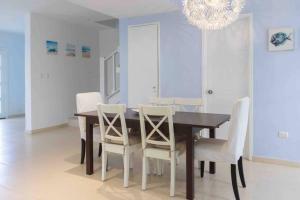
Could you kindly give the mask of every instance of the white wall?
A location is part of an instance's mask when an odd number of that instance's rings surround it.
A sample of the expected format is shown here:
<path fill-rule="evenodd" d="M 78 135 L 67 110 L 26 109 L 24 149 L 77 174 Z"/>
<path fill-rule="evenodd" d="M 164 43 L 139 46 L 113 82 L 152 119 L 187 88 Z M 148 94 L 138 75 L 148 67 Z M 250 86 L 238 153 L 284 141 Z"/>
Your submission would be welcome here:
<path fill-rule="evenodd" d="M 27 17 L 26 44 L 26 54 L 27 58 L 26 63 L 26 130 L 30 131 L 62 124 L 67 122 L 69 117 L 72 117 L 76 111 L 75 98 L 76 93 L 94 91 L 99 91 L 99 35 L 98 30 L 71 24 L 37 14 L 32 13 Z M 48 55 L 46 52 L 46 40 L 58 41 L 58 55 Z M 76 44 L 76 57 L 65 57 L 65 47 L 67 43 Z M 92 58 L 82 58 L 80 50 L 81 45 L 86 45 L 91 47 L 92 51 Z"/>
<path fill-rule="evenodd" d="M 24 87 L 25 79 L 25 75 L 24 68 L 25 70 L 24 51 L 25 45 L 24 38 L 24 34 L 11 32 L 0 31 L 0 48 L 7 52 L 8 58 L 8 63 L 6 75 L 7 75 L 7 100 L 6 98 L 7 104 L 6 113 L 5 113 L 8 117 L 23 114 L 25 113 L 25 85 Z"/>
<path fill-rule="evenodd" d="M 99 44 L 100 56 L 102 57 L 106 57 L 108 56 L 119 47 L 119 31 L 117 28 L 115 29 L 110 28 L 112 29 L 103 30 L 99 31 Z M 104 77 L 105 73 L 104 72 L 104 65 L 101 65 L 100 70 L 100 90 L 103 95 L 104 93 L 104 86 L 105 82 Z M 112 103 L 115 103 L 119 101 L 119 97 L 117 96 L 115 101 L 112 101 Z"/>
<path fill-rule="evenodd" d="M 99 39 L 100 55 L 101 57 L 105 57 L 110 55 L 110 53 L 111 53 L 118 48 L 119 44 L 119 30 L 117 29 L 109 29 L 105 30 L 99 31 Z"/>

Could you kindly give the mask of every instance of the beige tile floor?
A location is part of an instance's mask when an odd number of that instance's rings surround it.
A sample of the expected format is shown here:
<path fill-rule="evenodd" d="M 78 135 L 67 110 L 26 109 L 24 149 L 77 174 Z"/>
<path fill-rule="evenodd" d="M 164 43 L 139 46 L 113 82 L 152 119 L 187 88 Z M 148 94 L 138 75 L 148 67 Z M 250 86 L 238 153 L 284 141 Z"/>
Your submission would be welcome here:
<path fill-rule="evenodd" d="M 110 166 L 109 175 L 109 179 L 104 183 L 100 181 L 101 159 L 95 157 L 95 174 L 92 176 L 85 176 L 85 166 L 79 164 L 80 154 L 80 142 L 78 129 L 73 127 L 67 127 L 41 133 L 30 135 L 24 134 L 24 119 L 20 118 L 15 119 L 0 120 L 0 200 L 33 200 L 37 199 L 44 200 L 103 200 L 107 199 L 114 200 L 127 200 L 184 199 L 185 195 L 185 181 L 184 158 L 182 158 L 177 170 L 176 197 L 172 198 L 168 198 L 169 190 L 169 175 L 167 171 L 163 177 L 155 176 L 149 177 L 148 191 L 141 191 L 141 160 L 138 154 L 134 160 L 134 168 L 131 172 L 130 183 L 130 188 L 122 188 L 123 178 L 121 157 L 115 156 L 110 156 L 109 161 Z M 247 189 L 240 188 L 241 199 L 246 200 L 292 200 L 300 199 L 300 169 L 281 166 L 249 162 L 245 162 L 245 173 L 247 184 Z M 198 170 L 195 171 L 196 176 L 195 181 L 196 199 L 203 200 L 229 200 L 234 199 L 230 179 L 229 166 L 219 164 L 217 168 L 217 174 L 213 175 L 205 174 L 205 178 L 200 179 Z M 168 171 L 168 165 L 165 170 Z"/>

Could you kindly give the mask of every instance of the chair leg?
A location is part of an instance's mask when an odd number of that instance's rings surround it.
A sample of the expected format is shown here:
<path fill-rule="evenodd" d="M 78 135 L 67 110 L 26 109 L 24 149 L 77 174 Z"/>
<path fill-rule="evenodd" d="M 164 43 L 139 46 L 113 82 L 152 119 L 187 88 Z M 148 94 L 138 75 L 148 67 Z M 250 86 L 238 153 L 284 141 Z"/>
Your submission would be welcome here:
<path fill-rule="evenodd" d="M 200 175 L 202 179 L 204 176 L 205 162 L 206 161 L 199 161 L 200 169 Z"/>
<path fill-rule="evenodd" d="M 106 164 L 106 171 L 109 171 L 109 163 L 108 156 L 107 154 L 107 158 L 106 161 L 107 159 Z"/>
<path fill-rule="evenodd" d="M 240 200 L 239 195 L 238 187 L 237 183 L 236 172 L 236 166 L 235 164 L 231 164 L 231 173 L 232 185 L 235 197 L 236 200 Z"/>
<path fill-rule="evenodd" d="M 156 171 L 158 176 L 162 176 L 162 161 L 158 159 L 156 161 L 157 167 Z"/>
<path fill-rule="evenodd" d="M 81 162 L 79 163 L 83 164 L 85 159 L 85 140 L 83 139 L 81 139 Z"/>
<path fill-rule="evenodd" d="M 107 156 L 108 158 L 107 153 L 106 151 L 103 151 L 102 160 L 102 181 L 105 181 L 106 177 L 107 165 Z"/>
<path fill-rule="evenodd" d="M 147 175 L 151 175 L 152 173 L 150 164 L 152 160 L 153 159 L 147 158 L 146 167 L 146 169 Z"/>
<path fill-rule="evenodd" d="M 129 168 L 132 169 L 133 169 L 134 163 L 134 154 L 133 152 L 130 156 L 129 164 Z"/>
<path fill-rule="evenodd" d="M 98 157 L 101 157 L 102 151 L 102 144 L 100 142 L 99 145 Z"/>
<path fill-rule="evenodd" d="M 142 172 L 142 190 L 146 190 L 147 179 L 149 166 L 148 162 L 149 162 L 147 157 L 143 156 L 143 164 L 142 169 L 143 167 Z"/>
<path fill-rule="evenodd" d="M 128 149 L 125 149 L 125 151 L 123 156 L 124 162 L 123 160 L 124 168 L 124 187 L 128 187 L 129 171 L 129 164 L 130 158 L 129 154 Z"/>
<path fill-rule="evenodd" d="M 175 152 L 171 152 L 171 172 L 170 177 L 171 175 L 170 190 L 170 195 L 171 197 L 175 196 L 175 188 L 176 172 L 176 161 Z"/>
<path fill-rule="evenodd" d="M 245 178 L 244 178 L 243 163 L 243 159 L 241 156 L 240 159 L 238 161 L 238 168 L 241 182 L 243 187 L 246 188 Z"/>
<path fill-rule="evenodd" d="M 160 166 L 161 168 L 161 176 L 165 175 L 164 174 L 164 166 L 165 168 L 164 164 L 165 166 L 164 160 L 161 160 Z"/>

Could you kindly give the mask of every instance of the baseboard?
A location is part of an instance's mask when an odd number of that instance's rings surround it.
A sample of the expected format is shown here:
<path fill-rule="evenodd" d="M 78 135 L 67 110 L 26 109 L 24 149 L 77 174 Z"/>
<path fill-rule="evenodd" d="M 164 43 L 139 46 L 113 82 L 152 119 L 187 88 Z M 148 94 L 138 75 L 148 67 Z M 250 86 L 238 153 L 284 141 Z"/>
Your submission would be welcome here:
<path fill-rule="evenodd" d="M 10 115 L 6 118 L 12 118 L 25 117 L 25 114 L 23 113 L 22 114 L 18 114 Z"/>
<path fill-rule="evenodd" d="M 61 124 L 49 127 L 38 129 L 28 131 L 30 130 L 26 130 L 25 133 L 30 134 L 38 133 L 48 131 L 50 131 L 61 128 L 69 126 L 68 125 L 68 123 L 64 123 L 62 124 Z"/>
<path fill-rule="evenodd" d="M 263 157 L 257 156 L 253 156 L 253 160 L 254 162 L 258 162 L 270 164 L 280 165 L 292 167 L 300 168 L 300 162 L 296 161 L 283 160 L 272 158 Z"/>
<path fill-rule="evenodd" d="M 78 118 L 76 117 L 71 117 L 73 118 L 69 118 L 68 123 L 69 126 L 74 127 L 79 127 L 78 120 Z"/>

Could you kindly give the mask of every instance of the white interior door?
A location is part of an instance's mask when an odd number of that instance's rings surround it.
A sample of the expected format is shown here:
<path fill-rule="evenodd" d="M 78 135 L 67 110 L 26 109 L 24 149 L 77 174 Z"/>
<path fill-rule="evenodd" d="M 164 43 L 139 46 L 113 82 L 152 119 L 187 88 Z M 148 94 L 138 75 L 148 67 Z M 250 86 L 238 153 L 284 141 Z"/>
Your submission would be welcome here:
<path fill-rule="evenodd" d="M 150 97 L 154 96 L 158 96 L 159 88 L 159 24 L 150 24 L 144 25 L 130 26 L 128 30 L 128 107 L 135 107 L 139 104 L 147 103 Z"/>
<path fill-rule="evenodd" d="M 5 50 L 1 50 L 0 48 L 0 118 L 5 118 L 7 114 L 6 111 L 6 106 L 7 90 L 7 86 L 6 73 L 8 61 L 7 58 L 7 53 Z"/>
<path fill-rule="evenodd" d="M 215 31 L 206 31 L 204 34 L 204 57 L 205 61 L 204 66 L 205 73 L 203 93 L 206 103 L 205 110 L 210 113 L 217 113 L 230 114 L 234 103 L 239 98 L 247 96 L 252 97 L 252 85 L 252 66 L 251 21 L 251 17 L 247 15 L 248 16 L 242 16 L 234 23 L 223 30 Z M 221 138 L 227 138 L 228 122 L 227 124 L 216 130 L 216 137 Z"/>

